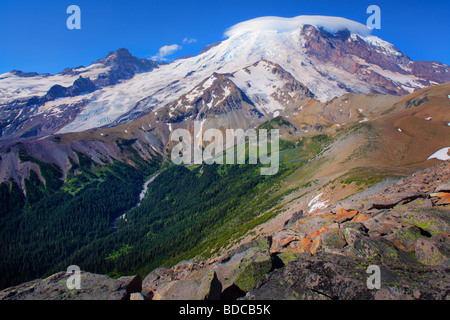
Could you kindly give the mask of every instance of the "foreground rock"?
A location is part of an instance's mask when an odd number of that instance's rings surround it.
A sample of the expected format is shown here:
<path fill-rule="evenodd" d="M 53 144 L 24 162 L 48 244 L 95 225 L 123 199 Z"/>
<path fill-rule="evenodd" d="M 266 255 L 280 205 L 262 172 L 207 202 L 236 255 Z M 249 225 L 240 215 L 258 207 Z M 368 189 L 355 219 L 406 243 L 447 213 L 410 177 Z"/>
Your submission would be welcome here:
<path fill-rule="evenodd" d="M 245 299 L 266 300 L 290 300 L 294 299 L 307 300 L 374 300 L 399 299 L 403 300 L 412 299 L 450 299 L 450 283 L 448 279 L 449 268 L 424 268 L 420 266 L 410 266 L 405 269 L 403 265 L 384 264 L 379 261 L 381 289 L 368 289 L 367 280 L 370 275 L 366 273 L 369 262 L 364 259 L 341 255 L 321 253 L 311 257 L 301 256 L 298 261 L 291 262 L 281 269 L 274 271 L 268 275 L 253 289 L 246 295 Z"/>
<path fill-rule="evenodd" d="M 143 295 L 154 300 L 204 300 L 235 299 L 242 296 L 251 289 L 268 273 L 272 270 L 273 266 L 272 257 L 269 252 L 270 243 L 269 239 L 265 238 L 258 241 L 251 242 L 243 245 L 220 259 L 207 264 L 198 264 L 191 261 L 183 261 L 171 268 L 159 268 L 151 272 L 143 281 L 142 290 Z"/>
<path fill-rule="evenodd" d="M 141 291 L 141 280 L 139 276 L 122 277 L 116 280 L 112 279 L 107 276 L 85 272 L 81 272 L 80 289 L 69 289 L 67 285 L 70 275 L 65 272 L 60 272 L 45 279 L 32 281 L 0 291 L 0 300 L 129 300 L 132 293 Z"/>

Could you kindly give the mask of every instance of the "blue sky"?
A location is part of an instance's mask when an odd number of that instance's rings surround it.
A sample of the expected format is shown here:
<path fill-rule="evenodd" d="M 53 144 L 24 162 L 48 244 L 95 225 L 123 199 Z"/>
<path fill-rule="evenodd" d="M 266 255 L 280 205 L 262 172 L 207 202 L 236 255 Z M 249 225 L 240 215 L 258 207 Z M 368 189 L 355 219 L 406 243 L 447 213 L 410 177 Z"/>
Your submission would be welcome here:
<path fill-rule="evenodd" d="M 414 60 L 435 60 L 450 64 L 450 1 L 416 1 L 390 1 L 288 0 L 228 0 L 224 1 L 208 0 L 175 1 L 165 0 L 94 0 L 0 0 L 0 74 L 15 69 L 29 71 L 56 73 L 67 67 L 86 66 L 98 59 L 103 57 L 110 51 L 125 47 L 135 56 L 150 58 L 156 56 L 161 47 L 169 45 L 178 45 L 178 50 L 165 58 L 172 59 L 185 55 L 196 54 L 206 45 L 222 40 L 224 31 L 236 23 L 261 16 L 271 16 L 292 17 L 300 15 L 317 15 L 338 16 L 365 23 L 369 15 L 365 12 L 368 6 L 374 4 L 380 6 L 382 21 L 381 30 L 374 30 L 373 34 L 392 43 Z M 73 4 L 81 8 L 81 30 L 68 30 L 65 22 L 69 16 L 66 12 L 67 7 Z"/>

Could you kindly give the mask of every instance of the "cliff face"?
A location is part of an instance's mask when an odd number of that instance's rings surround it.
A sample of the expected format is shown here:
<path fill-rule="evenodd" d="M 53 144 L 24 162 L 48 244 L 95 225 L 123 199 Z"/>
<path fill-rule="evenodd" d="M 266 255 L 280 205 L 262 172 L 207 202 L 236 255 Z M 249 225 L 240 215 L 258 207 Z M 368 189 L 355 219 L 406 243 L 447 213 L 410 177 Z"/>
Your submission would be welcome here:
<path fill-rule="evenodd" d="M 341 31 L 334 34 L 321 29 L 306 24 L 300 31 L 300 36 L 304 39 L 306 54 L 310 57 L 325 65 L 332 65 L 354 75 L 359 79 L 365 82 L 372 84 L 375 91 L 391 94 L 403 95 L 407 93 L 404 87 L 399 85 L 395 80 L 385 76 L 384 71 L 406 76 L 413 76 L 418 78 L 418 82 L 425 86 L 438 83 L 441 84 L 450 81 L 450 70 L 449 66 L 438 62 L 430 61 L 413 61 L 405 54 L 401 52 L 391 45 L 378 39 L 373 39 L 369 37 L 362 37 L 352 34 L 347 30 Z"/>
<path fill-rule="evenodd" d="M 140 277 L 123 277 L 115 281 L 105 276 L 82 272 L 81 290 L 69 290 L 66 286 L 68 275 L 62 272 L 43 280 L 37 280 L 0 291 L 0 299 L 123 299 L 188 300 L 221 299 L 225 300 L 241 298 L 261 300 L 266 299 L 282 300 L 287 299 L 318 300 L 338 299 L 342 300 L 417 299 L 448 299 L 450 290 L 450 209 L 450 162 L 444 162 L 388 184 L 376 185 L 360 193 L 322 209 L 317 205 L 313 210 L 297 212 L 269 237 L 259 237 L 219 257 L 203 261 L 183 261 L 170 268 L 159 268 L 153 271 L 141 281 Z M 379 267 L 379 288 L 374 288 L 367 285 L 372 272 L 369 266 Z"/>

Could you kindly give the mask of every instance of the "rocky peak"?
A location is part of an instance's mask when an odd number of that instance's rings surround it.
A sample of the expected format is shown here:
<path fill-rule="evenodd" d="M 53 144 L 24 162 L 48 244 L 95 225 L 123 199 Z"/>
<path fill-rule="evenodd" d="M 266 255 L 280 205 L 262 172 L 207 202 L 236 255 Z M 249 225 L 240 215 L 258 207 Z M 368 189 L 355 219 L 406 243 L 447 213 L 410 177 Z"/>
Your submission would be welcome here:
<path fill-rule="evenodd" d="M 407 66 L 411 60 L 388 43 L 383 42 L 379 45 L 371 44 L 361 36 L 356 34 L 351 34 L 349 30 L 345 30 L 334 33 L 329 32 L 322 28 L 318 28 L 310 25 L 305 25 L 300 31 L 300 36 L 302 37 L 307 54 L 317 58 L 323 62 L 329 62 L 337 65 L 352 73 L 356 72 L 358 68 L 357 58 L 361 58 L 369 64 L 377 65 L 383 69 L 404 74 L 408 73 L 400 66 Z"/>
<path fill-rule="evenodd" d="M 93 82 L 88 78 L 84 78 L 80 75 L 79 78 L 75 80 L 72 86 L 68 87 L 64 87 L 60 85 L 55 85 L 50 88 L 47 93 L 42 99 L 42 103 L 63 97 L 71 97 L 90 92 L 95 91 L 97 88 Z"/>
<path fill-rule="evenodd" d="M 310 25 L 304 25 L 299 32 L 304 47 L 307 55 L 317 60 L 321 63 L 329 64 L 342 69 L 352 74 L 356 74 L 362 80 L 376 84 L 380 87 L 381 92 L 392 94 L 402 95 L 408 93 L 400 86 L 383 76 L 383 71 L 395 72 L 403 75 L 411 75 L 420 78 L 416 81 L 426 86 L 434 84 L 441 84 L 450 81 L 450 67 L 442 63 L 425 61 L 412 61 L 408 56 L 401 52 L 391 44 L 374 36 L 361 35 L 345 30 L 333 33 L 322 28 Z M 382 90 L 383 87 L 388 90 Z"/>
<path fill-rule="evenodd" d="M 106 57 L 97 61 L 97 63 L 101 63 L 105 66 L 116 66 L 121 65 L 125 67 L 130 67 L 141 71 L 139 72 L 144 72 L 153 70 L 158 64 L 157 62 L 150 60 L 144 59 L 140 59 L 132 55 L 129 50 L 124 48 L 117 49 L 119 50 L 109 52 Z"/>
<path fill-rule="evenodd" d="M 111 51 L 107 54 L 106 58 L 111 57 L 132 57 L 132 56 L 128 49 L 124 48 L 120 48 L 115 51 Z"/>
<path fill-rule="evenodd" d="M 450 81 L 450 67 L 447 65 L 439 62 L 433 61 L 416 61 L 411 64 L 411 71 L 414 75 L 418 77 L 427 79 L 429 81 L 433 81 L 437 83 L 444 83 Z M 427 85 L 431 85 L 428 82 Z"/>
<path fill-rule="evenodd" d="M 95 91 L 97 88 L 93 82 L 88 78 L 84 78 L 81 76 L 76 80 L 75 80 L 72 86 L 68 88 L 68 95 L 70 96 L 74 96 L 90 92 Z"/>
<path fill-rule="evenodd" d="M 221 42 L 216 42 L 212 44 L 206 46 L 202 48 L 202 51 L 201 49 L 200 54 L 202 54 L 217 46 L 221 44 L 223 42 L 219 41 Z"/>
<path fill-rule="evenodd" d="M 148 72 L 158 67 L 159 63 L 151 60 L 135 58 L 126 48 L 121 48 L 119 49 L 108 53 L 108 55 L 104 58 L 96 61 L 94 64 L 100 64 L 106 67 L 110 67 L 110 71 L 100 74 L 94 82 L 96 85 L 104 86 L 116 84 L 120 80 L 131 79 L 136 73 Z"/>
<path fill-rule="evenodd" d="M 194 121 L 202 121 L 202 129 L 205 130 L 211 125 L 218 127 L 236 127 L 238 122 L 241 128 L 253 127 L 264 115 L 255 106 L 245 93 L 233 82 L 230 74 L 220 74 L 215 72 L 203 80 L 190 91 L 176 100 L 157 110 L 157 112 L 151 114 L 151 122 L 156 126 L 163 122 L 170 132 L 180 127 L 187 128 L 193 128 Z"/>
<path fill-rule="evenodd" d="M 208 114 L 214 114 L 221 113 L 235 109 L 241 109 L 244 102 L 249 105 L 253 105 L 248 98 L 226 75 L 214 72 L 213 74 L 201 82 L 189 92 L 164 108 L 168 112 L 164 112 L 160 119 L 165 122 L 177 122 L 190 116 L 201 114 L 202 119 Z"/>
<path fill-rule="evenodd" d="M 24 72 L 20 70 L 15 70 L 15 69 L 10 72 L 13 75 L 20 77 L 28 78 L 38 76 L 40 75 L 44 77 L 51 75 L 47 73 L 43 74 L 40 74 L 36 72 Z"/>
<path fill-rule="evenodd" d="M 95 84 L 102 87 L 116 84 L 121 80 L 131 79 L 135 74 L 145 72 L 151 71 L 159 66 L 159 63 L 151 60 L 135 58 L 126 48 L 121 48 L 117 50 L 109 52 L 106 57 L 93 62 L 89 67 L 80 66 L 75 68 L 67 68 L 60 73 L 62 75 L 73 75 L 71 76 L 83 75 L 88 72 L 91 72 L 96 69 L 102 68 L 106 68 L 107 70 L 97 75 L 96 78 L 91 76 Z"/>

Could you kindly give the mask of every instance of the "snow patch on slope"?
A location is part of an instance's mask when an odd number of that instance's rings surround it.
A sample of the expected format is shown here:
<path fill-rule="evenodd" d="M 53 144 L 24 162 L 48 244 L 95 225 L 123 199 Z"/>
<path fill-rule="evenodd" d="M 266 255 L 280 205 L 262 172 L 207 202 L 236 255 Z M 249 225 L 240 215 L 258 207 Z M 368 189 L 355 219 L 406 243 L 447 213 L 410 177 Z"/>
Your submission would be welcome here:
<path fill-rule="evenodd" d="M 309 213 L 319 209 L 325 208 L 329 205 L 327 204 L 328 200 L 322 201 L 324 202 L 319 201 L 319 199 L 322 195 L 324 193 L 321 193 L 317 195 L 308 203 L 308 207 L 310 207 Z"/>
<path fill-rule="evenodd" d="M 450 157 L 448 153 L 449 153 L 450 147 L 448 147 L 439 150 L 433 154 L 429 157 L 428 156 L 427 160 L 434 159 L 436 159 L 444 161 L 450 160 Z"/>

